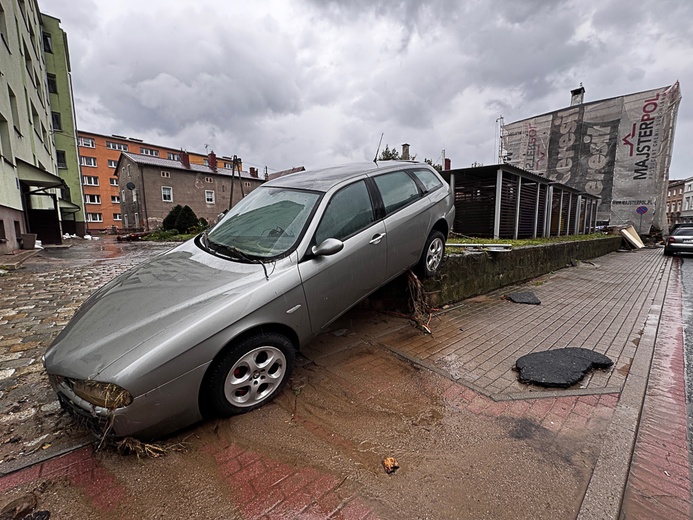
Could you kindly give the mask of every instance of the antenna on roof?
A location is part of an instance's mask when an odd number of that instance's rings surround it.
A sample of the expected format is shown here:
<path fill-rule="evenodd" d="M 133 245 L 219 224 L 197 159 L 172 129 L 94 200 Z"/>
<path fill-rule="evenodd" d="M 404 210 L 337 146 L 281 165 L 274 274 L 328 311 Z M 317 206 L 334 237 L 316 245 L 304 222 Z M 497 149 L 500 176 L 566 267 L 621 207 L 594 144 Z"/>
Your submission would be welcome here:
<path fill-rule="evenodd" d="M 377 148 L 375 156 L 373 161 L 377 166 L 377 160 L 380 148 L 384 134 L 384 133 L 385 132 L 381 133 L 381 137 Z"/>

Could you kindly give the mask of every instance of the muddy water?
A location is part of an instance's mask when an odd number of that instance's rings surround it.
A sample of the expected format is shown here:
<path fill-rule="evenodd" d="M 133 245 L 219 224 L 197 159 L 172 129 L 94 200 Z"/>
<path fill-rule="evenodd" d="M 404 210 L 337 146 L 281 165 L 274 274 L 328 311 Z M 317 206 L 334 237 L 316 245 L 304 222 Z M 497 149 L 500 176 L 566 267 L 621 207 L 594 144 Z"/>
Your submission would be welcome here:
<path fill-rule="evenodd" d="M 256 518 L 245 508 L 241 489 L 244 483 L 226 475 L 217 455 L 233 447 L 261 460 L 265 468 L 278 467 L 301 471 L 307 468 L 339 480 L 340 492 L 347 497 L 357 497 L 375 518 L 467 518 L 471 519 L 574 518 L 595 460 L 595 438 L 574 439 L 552 434 L 528 420 L 477 416 L 449 406 L 443 394 L 450 382 L 363 343 L 316 362 L 308 361 L 296 370 L 288 389 L 270 405 L 243 416 L 203 423 L 168 440 L 185 442 L 187 451 L 148 461 L 106 453 L 98 457 L 108 479 L 118 481 L 121 498 L 110 512 L 94 510 L 93 490 L 88 493 L 63 481 L 55 482 L 40 498 L 40 507 L 51 511 L 58 518 Z M 381 461 L 387 456 L 396 457 L 401 469 L 386 475 Z M 258 491 L 272 501 L 272 487 Z M 296 510 L 284 518 L 301 517 Z"/>

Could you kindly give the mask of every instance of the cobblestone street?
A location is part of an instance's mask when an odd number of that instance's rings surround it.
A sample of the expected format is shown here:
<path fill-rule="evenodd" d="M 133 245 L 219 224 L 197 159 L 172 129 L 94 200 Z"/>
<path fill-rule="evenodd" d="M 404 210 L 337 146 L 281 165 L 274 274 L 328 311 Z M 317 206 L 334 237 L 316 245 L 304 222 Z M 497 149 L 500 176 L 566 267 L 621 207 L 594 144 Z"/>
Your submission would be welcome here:
<path fill-rule="evenodd" d="M 92 441 L 90 437 L 74 430 L 71 420 L 61 410 L 44 372 L 41 357 L 48 346 L 66 324 L 83 301 L 96 289 L 123 271 L 152 256 L 171 247 L 171 244 L 115 242 L 115 237 L 109 236 L 96 240 L 71 239 L 67 241 L 71 248 L 47 248 L 26 261 L 20 269 L 9 271 L 0 278 L 0 466 L 3 474 L 30 463 L 60 453 L 77 445 Z"/>

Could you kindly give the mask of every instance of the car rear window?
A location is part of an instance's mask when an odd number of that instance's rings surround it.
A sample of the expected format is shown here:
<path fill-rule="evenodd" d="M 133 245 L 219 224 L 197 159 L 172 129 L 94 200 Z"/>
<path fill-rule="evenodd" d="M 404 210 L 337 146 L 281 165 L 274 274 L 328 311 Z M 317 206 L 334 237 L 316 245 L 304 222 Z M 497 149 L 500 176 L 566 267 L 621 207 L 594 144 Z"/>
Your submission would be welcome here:
<path fill-rule="evenodd" d="M 438 177 L 432 172 L 429 170 L 418 170 L 413 172 L 416 176 L 423 184 L 427 193 L 433 191 L 438 188 L 442 186 L 442 184 Z"/>
<path fill-rule="evenodd" d="M 693 227 L 684 227 L 674 230 L 673 234 L 671 235 L 682 236 L 693 236 Z"/>
<path fill-rule="evenodd" d="M 381 195 L 385 208 L 386 214 L 392 213 L 402 207 L 419 198 L 419 192 L 415 182 L 405 171 L 399 171 L 378 176 L 374 178 L 376 184 Z"/>

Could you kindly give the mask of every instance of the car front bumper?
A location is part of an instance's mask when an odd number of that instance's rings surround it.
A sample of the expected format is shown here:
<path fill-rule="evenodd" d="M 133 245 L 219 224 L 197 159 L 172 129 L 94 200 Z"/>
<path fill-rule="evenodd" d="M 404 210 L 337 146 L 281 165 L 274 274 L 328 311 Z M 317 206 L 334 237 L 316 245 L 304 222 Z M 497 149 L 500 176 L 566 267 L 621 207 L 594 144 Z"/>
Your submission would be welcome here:
<path fill-rule="evenodd" d="M 81 426 L 100 438 L 104 436 L 121 438 L 131 436 L 147 440 L 156 438 L 194 423 L 202 419 L 198 400 L 200 385 L 208 364 L 204 364 L 161 386 L 135 398 L 130 405 L 120 408 L 112 409 L 96 406 L 76 395 L 70 387 L 62 378 L 50 376 L 49 379 L 62 408 Z"/>

